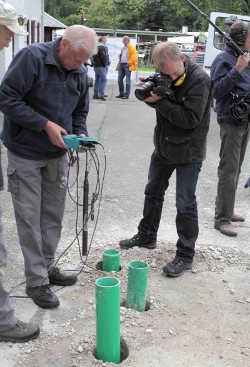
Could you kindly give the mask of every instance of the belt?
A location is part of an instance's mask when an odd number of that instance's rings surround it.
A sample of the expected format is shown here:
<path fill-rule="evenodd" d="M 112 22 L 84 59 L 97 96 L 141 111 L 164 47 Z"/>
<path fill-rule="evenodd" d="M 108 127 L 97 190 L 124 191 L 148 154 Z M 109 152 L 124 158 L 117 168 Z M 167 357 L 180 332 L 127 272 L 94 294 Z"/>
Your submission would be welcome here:
<path fill-rule="evenodd" d="M 127 65 L 127 62 L 123 63 L 120 64 L 122 65 Z"/>

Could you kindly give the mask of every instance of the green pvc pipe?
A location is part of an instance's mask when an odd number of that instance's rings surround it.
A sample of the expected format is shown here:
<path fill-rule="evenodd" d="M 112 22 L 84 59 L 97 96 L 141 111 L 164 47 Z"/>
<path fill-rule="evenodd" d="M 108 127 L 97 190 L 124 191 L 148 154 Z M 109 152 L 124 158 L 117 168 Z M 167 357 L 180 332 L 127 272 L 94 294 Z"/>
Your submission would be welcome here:
<path fill-rule="evenodd" d="M 111 362 L 116 364 L 120 364 L 120 280 L 114 277 L 104 277 L 96 280 L 95 284 L 96 286 L 96 358 L 105 362 Z"/>
<path fill-rule="evenodd" d="M 126 307 L 141 312 L 145 311 L 146 303 L 147 286 L 148 272 L 149 267 L 147 263 L 140 261 L 133 261 L 129 263 L 128 276 L 127 288 Z"/>
<path fill-rule="evenodd" d="M 107 249 L 103 251 L 103 257 L 102 270 L 107 272 L 114 271 L 118 272 L 120 269 L 120 253 L 118 250 L 112 249 Z"/>

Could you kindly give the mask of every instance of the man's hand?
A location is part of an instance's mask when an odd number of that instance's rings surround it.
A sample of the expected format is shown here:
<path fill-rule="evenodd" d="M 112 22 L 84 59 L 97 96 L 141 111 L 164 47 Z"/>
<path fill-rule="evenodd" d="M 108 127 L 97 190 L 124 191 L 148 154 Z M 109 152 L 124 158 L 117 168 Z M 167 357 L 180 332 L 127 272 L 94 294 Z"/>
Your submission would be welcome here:
<path fill-rule="evenodd" d="M 80 144 L 78 151 L 80 153 L 85 153 L 86 151 L 86 147 L 85 149 L 83 145 L 81 146 Z M 82 137 L 86 137 L 86 135 L 85 134 L 81 134 L 78 136 Z"/>
<path fill-rule="evenodd" d="M 145 99 L 144 102 L 154 103 L 159 101 L 163 96 L 158 96 L 160 95 L 155 94 L 152 92 L 151 91 L 151 96 Z"/>
<path fill-rule="evenodd" d="M 244 70 L 248 65 L 250 61 L 250 57 L 249 57 L 248 53 L 245 52 L 243 55 L 240 55 L 237 61 L 236 65 L 236 69 L 240 72 Z"/>
<path fill-rule="evenodd" d="M 53 145 L 55 145 L 61 148 L 66 149 L 67 149 L 67 145 L 64 142 L 62 138 L 61 134 L 68 135 L 67 131 L 63 128 L 55 123 L 51 121 L 48 121 L 46 124 L 44 129 Z"/>

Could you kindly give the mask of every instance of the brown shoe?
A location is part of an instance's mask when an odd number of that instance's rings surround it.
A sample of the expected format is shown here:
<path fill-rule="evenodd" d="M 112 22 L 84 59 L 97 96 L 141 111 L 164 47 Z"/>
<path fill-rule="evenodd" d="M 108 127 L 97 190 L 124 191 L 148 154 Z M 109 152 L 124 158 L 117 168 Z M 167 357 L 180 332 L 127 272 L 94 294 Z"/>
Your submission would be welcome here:
<path fill-rule="evenodd" d="M 237 236 L 237 232 L 236 232 L 234 227 L 230 224 L 224 224 L 218 225 L 220 224 L 215 224 L 214 228 L 218 230 L 223 234 L 231 237 L 235 237 Z"/>
<path fill-rule="evenodd" d="M 234 212 L 231 218 L 231 221 L 234 222 L 244 222 L 245 220 L 246 219 L 242 216 L 244 215 L 238 214 Z"/>

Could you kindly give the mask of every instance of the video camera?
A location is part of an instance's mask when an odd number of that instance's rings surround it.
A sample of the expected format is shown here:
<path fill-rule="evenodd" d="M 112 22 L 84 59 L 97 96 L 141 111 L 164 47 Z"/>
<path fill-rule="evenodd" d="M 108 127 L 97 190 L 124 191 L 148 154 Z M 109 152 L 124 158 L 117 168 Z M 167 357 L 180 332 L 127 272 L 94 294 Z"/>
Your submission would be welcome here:
<path fill-rule="evenodd" d="M 151 93 L 151 91 L 156 94 L 160 96 L 168 96 L 171 100 L 175 100 L 174 93 L 174 92 L 171 87 L 172 81 L 170 77 L 161 73 L 157 72 L 156 73 L 150 74 L 148 77 L 144 78 L 144 84 L 140 85 L 139 87 L 135 89 L 135 95 L 137 99 L 143 101 L 149 97 L 150 97 Z"/>

